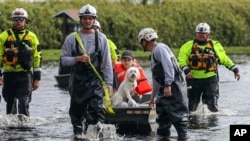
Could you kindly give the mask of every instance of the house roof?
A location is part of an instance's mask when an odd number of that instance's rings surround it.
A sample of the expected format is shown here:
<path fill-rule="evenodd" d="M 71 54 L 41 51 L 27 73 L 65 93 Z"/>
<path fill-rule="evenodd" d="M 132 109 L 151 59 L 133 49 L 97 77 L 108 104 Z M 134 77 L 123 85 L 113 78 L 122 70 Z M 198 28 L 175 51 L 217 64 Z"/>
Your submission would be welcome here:
<path fill-rule="evenodd" d="M 64 15 L 68 16 L 66 17 L 69 18 L 75 21 L 79 21 L 78 11 L 79 12 L 78 10 L 69 10 L 65 9 L 67 10 L 63 10 L 53 15 L 53 18 L 65 16 Z"/>

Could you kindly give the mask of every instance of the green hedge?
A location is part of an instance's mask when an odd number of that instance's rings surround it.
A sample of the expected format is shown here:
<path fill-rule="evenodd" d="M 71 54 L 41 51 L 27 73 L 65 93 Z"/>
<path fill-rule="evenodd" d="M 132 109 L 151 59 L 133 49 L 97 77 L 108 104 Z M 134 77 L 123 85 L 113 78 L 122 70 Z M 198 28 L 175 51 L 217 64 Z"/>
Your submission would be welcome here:
<path fill-rule="evenodd" d="M 142 4 L 132 4 L 126 1 L 125 2 L 113 3 L 103 0 L 57 0 L 42 2 L 31 3 L 21 2 L 17 0 L 6 0 L 6 2 L 0 3 L 0 10 L 2 14 L 0 18 L 0 32 L 12 26 L 11 13 L 16 7 L 22 7 L 27 10 L 31 21 L 28 25 L 28 28 L 36 33 L 39 38 L 41 46 L 45 49 L 58 49 L 63 41 L 61 30 L 62 21 L 60 19 L 52 18 L 54 14 L 62 10 L 69 9 L 79 9 L 84 5 L 88 3 L 96 7 L 98 14 L 98 19 L 100 22 L 104 33 L 115 42 L 119 49 L 142 50 L 137 42 L 137 37 L 138 33 L 142 28 L 149 27 L 155 28 L 159 36 L 159 42 L 163 42 L 172 47 L 178 48 L 187 40 L 194 38 L 194 30 L 196 25 L 200 22 L 206 22 L 210 24 L 211 28 L 211 38 L 218 40 L 225 46 L 250 46 L 250 13 L 250 1 L 244 0 L 219 0 L 215 1 L 201 0 L 166 0 L 159 4 L 146 5 Z"/>

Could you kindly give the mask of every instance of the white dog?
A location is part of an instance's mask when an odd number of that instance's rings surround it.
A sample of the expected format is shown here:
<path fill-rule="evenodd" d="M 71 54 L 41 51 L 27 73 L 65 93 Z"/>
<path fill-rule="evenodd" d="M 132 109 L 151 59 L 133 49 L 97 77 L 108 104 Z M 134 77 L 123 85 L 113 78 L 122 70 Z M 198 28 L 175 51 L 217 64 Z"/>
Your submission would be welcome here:
<path fill-rule="evenodd" d="M 131 67 L 126 71 L 126 75 L 123 81 L 120 85 L 117 91 L 111 98 L 111 102 L 113 107 L 137 107 L 138 105 L 133 99 L 131 96 L 130 92 L 136 88 L 137 84 L 137 80 L 140 76 L 139 69 L 135 67 Z M 129 100 L 128 101 L 128 102 L 125 101 Z"/>

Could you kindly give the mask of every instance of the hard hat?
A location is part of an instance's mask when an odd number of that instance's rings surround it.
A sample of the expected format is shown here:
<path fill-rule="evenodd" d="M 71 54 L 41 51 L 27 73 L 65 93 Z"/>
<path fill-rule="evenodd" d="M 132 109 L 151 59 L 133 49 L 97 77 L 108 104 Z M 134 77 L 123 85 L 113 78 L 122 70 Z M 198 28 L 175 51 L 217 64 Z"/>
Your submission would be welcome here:
<path fill-rule="evenodd" d="M 12 13 L 12 18 L 17 17 L 21 17 L 28 18 L 28 15 L 26 10 L 22 8 L 16 8 Z"/>
<path fill-rule="evenodd" d="M 88 16 L 97 17 L 97 12 L 96 8 L 92 6 L 89 4 L 88 4 L 84 6 L 80 9 L 79 13 L 79 17 L 84 16 Z"/>
<path fill-rule="evenodd" d="M 138 42 L 141 43 L 142 39 L 144 39 L 148 41 L 151 41 L 153 39 L 157 39 L 158 37 L 158 36 L 154 29 L 150 28 L 146 28 L 142 29 L 139 33 L 138 38 Z"/>
<path fill-rule="evenodd" d="M 195 32 L 206 33 L 210 33 L 210 26 L 206 23 L 199 23 L 196 27 L 196 28 Z"/>
<path fill-rule="evenodd" d="M 99 21 L 95 20 L 95 24 L 94 22 L 93 26 L 95 28 L 101 29 L 101 26 Z"/>

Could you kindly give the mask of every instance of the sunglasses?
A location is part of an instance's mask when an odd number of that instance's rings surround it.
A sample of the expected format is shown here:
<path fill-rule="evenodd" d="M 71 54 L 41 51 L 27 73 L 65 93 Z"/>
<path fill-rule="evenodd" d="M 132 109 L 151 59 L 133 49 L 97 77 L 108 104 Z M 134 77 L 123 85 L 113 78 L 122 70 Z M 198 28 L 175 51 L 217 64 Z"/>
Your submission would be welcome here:
<path fill-rule="evenodd" d="M 24 21 L 26 19 L 23 17 L 14 17 L 13 20 L 16 21 Z"/>

